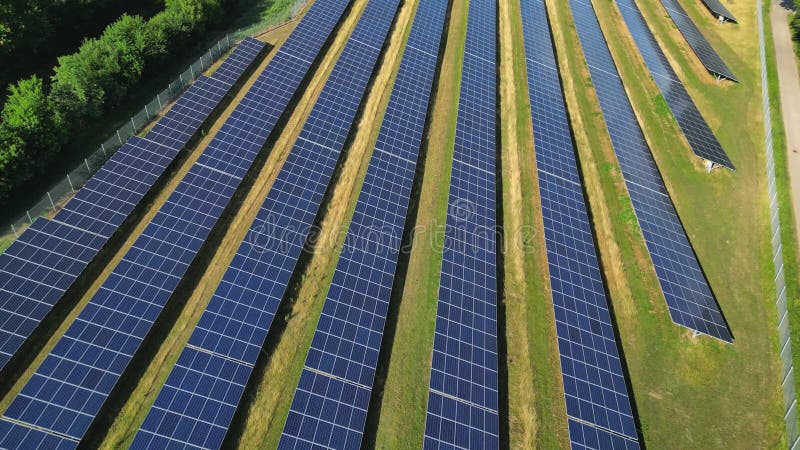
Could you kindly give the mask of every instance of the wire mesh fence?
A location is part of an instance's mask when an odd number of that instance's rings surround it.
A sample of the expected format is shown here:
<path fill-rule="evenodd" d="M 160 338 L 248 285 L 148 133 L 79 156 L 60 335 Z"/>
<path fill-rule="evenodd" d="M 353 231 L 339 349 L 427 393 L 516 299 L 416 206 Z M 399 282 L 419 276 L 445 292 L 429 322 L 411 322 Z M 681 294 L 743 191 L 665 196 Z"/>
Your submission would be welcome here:
<path fill-rule="evenodd" d="M 93 152 L 65 175 L 63 179 L 51 186 L 45 194 L 22 214 L 7 221 L 8 228 L 0 233 L 0 237 L 6 236 L 5 241 L 15 238 L 37 218 L 52 214 L 67 202 L 71 197 L 108 159 L 118 149 L 131 137 L 144 131 L 159 115 L 173 101 L 189 86 L 241 40 L 249 36 L 257 36 L 288 24 L 301 14 L 309 0 L 297 0 L 282 13 L 273 15 L 266 19 L 245 28 L 229 33 L 214 44 L 166 87 L 119 128 L 109 133 L 109 137 Z"/>
<path fill-rule="evenodd" d="M 771 113 L 766 56 L 766 47 L 764 31 L 763 0 L 757 2 L 758 13 L 761 67 L 762 98 L 765 132 L 765 139 L 769 203 L 770 207 L 771 236 L 775 274 L 774 283 L 777 295 L 776 300 L 776 306 L 779 322 L 778 326 L 780 353 L 782 369 L 782 386 L 785 408 L 784 418 L 786 426 L 788 448 L 793 450 L 800 447 L 800 430 L 798 426 L 798 417 L 791 344 L 783 258 L 777 187 L 776 183 Z"/>

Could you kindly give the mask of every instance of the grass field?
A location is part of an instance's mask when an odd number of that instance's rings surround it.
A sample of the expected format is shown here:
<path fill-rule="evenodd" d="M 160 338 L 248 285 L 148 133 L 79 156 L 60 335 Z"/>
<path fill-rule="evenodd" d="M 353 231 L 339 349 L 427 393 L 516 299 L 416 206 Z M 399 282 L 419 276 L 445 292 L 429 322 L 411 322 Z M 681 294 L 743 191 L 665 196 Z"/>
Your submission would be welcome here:
<path fill-rule="evenodd" d="M 734 174 L 720 169 L 707 175 L 693 158 L 677 127 L 654 92 L 658 92 L 636 52 L 613 2 L 595 1 L 595 7 L 648 140 L 692 242 L 737 340 L 732 346 L 706 338 L 693 338 L 687 330 L 672 325 L 640 235 L 630 215 L 631 207 L 600 116 L 566 3 L 550 4 L 557 19 L 559 56 L 568 87 L 568 98 L 577 135 L 595 225 L 646 443 L 653 448 L 760 448 L 780 446 L 783 434 L 781 395 L 779 385 L 774 298 L 770 252 L 760 110 L 758 52 L 754 5 L 750 2 L 735 5 L 734 12 L 740 20 L 738 28 L 725 29 L 723 40 L 711 20 L 701 16 L 698 9 L 687 7 L 695 20 L 714 31 L 709 37 L 743 82 L 718 84 L 701 68 L 657 3 L 639 2 L 647 19 L 699 107 L 738 168 Z"/>
<path fill-rule="evenodd" d="M 730 7 L 741 23 L 720 26 L 693 0 L 680 0 L 742 83 L 716 82 L 699 63 L 657 1 L 637 1 L 672 64 L 738 169 L 734 173 L 720 168 L 708 174 L 691 151 L 643 63 L 612 0 L 592 0 L 644 132 L 693 245 L 736 339 L 732 345 L 693 334 L 671 322 L 599 109 L 566 0 L 550 0 L 547 5 L 598 247 L 646 445 L 651 448 L 785 448 L 766 186 L 755 0 L 740 0 Z M 502 444 L 511 448 L 566 448 L 568 436 L 546 260 L 518 0 L 499 0 L 498 50 L 500 217 L 503 227 L 499 311 Z M 365 448 L 421 448 L 424 430 L 443 242 L 469 0 L 452 0 L 425 140 L 420 155 L 404 244 L 410 250 L 400 260 L 365 436 Z M 317 220 L 321 235 L 302 258 L 226 440 L 225 448 L 275 448 L 279 439 L 350 221 L 419 0 L 405 0 L 323 205 Z M 125 448 L 139 427 L 254 218 L 368 0 L 356 0 L 291 115 L 248 177 L 247 185 L 213 237 L 218 246 L 204 251 L 194 273 L 171 302 L 168 317 L 135 362 L 86 443 L 86 447 Z M 163 203 L 269 60 L 268 56 L 142 214 L 103 270 L 42 342 L 30 365 L 12 378 L 0 403 L 3 411 Z M 794 243 L 779 107 L 774 107 L 773 117 L 784 242 Z M 792 327 L 800 327 L 796 245 L 784 245 Z M 257 0 L 250 18 L 235 21 L 241 26 L 294 2 L 287 0 Z M 260 38 L 278 47 L 293 28 L 292 24 Z M 777 99 L 774 63 L 770 73 L 773 101 Z"/>

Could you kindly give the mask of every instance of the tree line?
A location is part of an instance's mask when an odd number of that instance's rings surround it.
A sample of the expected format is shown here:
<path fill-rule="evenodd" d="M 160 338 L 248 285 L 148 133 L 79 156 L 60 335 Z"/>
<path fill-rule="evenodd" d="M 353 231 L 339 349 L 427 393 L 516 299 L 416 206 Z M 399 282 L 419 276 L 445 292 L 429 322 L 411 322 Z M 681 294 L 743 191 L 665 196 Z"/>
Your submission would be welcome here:
<path fill-rule="evenodd" d="M 108 24 L 120 17 L 123 13 L 138 14 L 148 17 L 163 9 L 165 0 L 1 0 L 0 5 L 0 92 L 0 97 L 4 98 L 6 89 L 10 83 L 35 73 L 46 76 L 54 64 L 57 57 L 75 51 L 86 37 L 98 36 Z"/>
<path fill-rule="evenodd" d="M 4 204 L 15 190 L 42 172 L 65 145 L 70 135 L 91 121 L 113 109 L 136 84 L 160 63 L 190 46 L 192 40 L 222 16 L 223 8 L 232 0 L 165 0 L 165 9 L 146 20 L 138 15 L 124 15 L 107 27 L 99 37 L 85 40 L 76 53 L 58 58 L 52 77 L 47 80 L 35 75 L 10 85 L 7 98 L 0 114 L 0 205 Z M 0 41 L 4 30 L 0 27 Z"/>

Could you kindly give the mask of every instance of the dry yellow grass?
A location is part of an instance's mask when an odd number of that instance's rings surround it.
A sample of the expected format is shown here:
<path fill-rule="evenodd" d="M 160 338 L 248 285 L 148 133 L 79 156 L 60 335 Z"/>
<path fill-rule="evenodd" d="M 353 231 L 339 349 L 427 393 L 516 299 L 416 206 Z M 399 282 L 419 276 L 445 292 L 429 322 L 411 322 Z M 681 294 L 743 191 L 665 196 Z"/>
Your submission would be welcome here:
<path fill-rule="evenodd" d="M 517 80 L 514 68 L 514 38 L 511 26 L 511 6 L 508 1 L 499 1 L 500 29 L 500 85 L 501 107 L 500 116 L 502 148 L 502 187 L 504 196 L 503 209 L 505 289 L 506 333 L 507 348 L 508 384 L 509 444 L 515 448 L 534 448 L 538 432 L 536 411 L 534 406 L 536 394 L 532 380 L 533 365 L 527 341 L 527 307 L 529 299 L 526 283 L 523 224 L 523 198 L 521 182 L 520 140 L 517 135 L 522 134 L 520 128 L 528 129 L 531 125 L 518 122 L 517 101 L 524 93 L 517 93 L 517 85 L 523 86 L 524 80 Z M 531 193 L 530 198 L 538 198 Z M 531 176 L 536 178 L 535 171 Z"/>

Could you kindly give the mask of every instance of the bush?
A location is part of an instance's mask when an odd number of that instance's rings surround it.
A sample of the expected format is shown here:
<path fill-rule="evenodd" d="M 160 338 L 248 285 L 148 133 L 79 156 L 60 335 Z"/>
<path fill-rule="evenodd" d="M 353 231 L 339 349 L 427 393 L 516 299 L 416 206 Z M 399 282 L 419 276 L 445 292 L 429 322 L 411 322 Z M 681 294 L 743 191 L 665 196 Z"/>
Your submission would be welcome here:
<path fill-rule="evenodd" d="M 794 13 L 791 22 L 792 34 L 794 41 L 800 41 L 800 9 Z"/>

